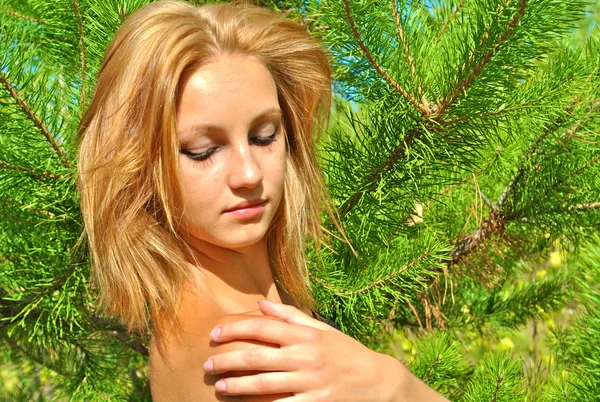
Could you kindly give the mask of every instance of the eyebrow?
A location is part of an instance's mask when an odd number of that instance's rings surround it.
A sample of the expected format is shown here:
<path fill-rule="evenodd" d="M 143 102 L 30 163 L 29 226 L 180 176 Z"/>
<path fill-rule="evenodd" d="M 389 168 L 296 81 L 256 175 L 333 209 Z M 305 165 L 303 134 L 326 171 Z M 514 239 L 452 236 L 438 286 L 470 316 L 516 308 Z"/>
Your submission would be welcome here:
<path fill-rule="evenodd" d="M 211 132 L 219 132 L 224 131 L 222 127 L 217 126 L 213 125 L 204 125 L 200 124 L 198 125 L 194 125 L 183 131 L 178 131 L 178 135 L 181 136 L 187 134 L 191 135 L 194 134 L 203 134 Z M 251 126 L 256 124 L 260 122 L 266 121 L 270 119 L 279 119 L 282 117 L 282 113 L 281 109 L 277 108 L 271 108 L 264 111 L 258 115 L 253 118 L 251 122 Z"/>

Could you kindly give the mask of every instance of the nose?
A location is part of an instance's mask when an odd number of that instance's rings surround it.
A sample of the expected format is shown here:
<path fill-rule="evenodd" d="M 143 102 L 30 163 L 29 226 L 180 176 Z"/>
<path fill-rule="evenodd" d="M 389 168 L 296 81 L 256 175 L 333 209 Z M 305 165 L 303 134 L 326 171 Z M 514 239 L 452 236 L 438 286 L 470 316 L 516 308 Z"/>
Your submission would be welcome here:
<path fill-rule="evenodd" d="M 233 156 L 231 160 L 230 167 L 229 181 L 230 187 L 234 189 L 245 188 L 254 188 L 260 184 L 264 178 L 262 170 L 249 144 L 236 144 L 232 149 Z"/>

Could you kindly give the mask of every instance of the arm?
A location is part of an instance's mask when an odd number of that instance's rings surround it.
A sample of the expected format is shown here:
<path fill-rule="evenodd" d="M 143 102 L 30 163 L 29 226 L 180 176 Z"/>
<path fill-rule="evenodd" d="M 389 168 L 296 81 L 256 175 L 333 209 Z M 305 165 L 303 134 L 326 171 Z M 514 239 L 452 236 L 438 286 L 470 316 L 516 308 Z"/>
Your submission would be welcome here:
<path fill-rule="evenodd" d="M 241 399 L 235 397 L 225 396 L 215 392 L 214 384 L 224 375 L 220 374 L 216 375 L 205 374 L 202 365 L 208 358 L 214 354 L 260 348 L 272 348 L 277 346 L 263 342 L 250 340 L 238 340 L 222 344 L 211 342 L 209 332 L 214 326 L 241 321 L 250 318 L 246 315 L 231 315 L 220 317 L 204 317 L 200 320 L 195 320 L 184 325 L 177 339 L 173 338 L 166 343 L 164 356 L 160 354 L 157 347 L 158 340 L 153 337 L 150 349 L 150 382 L 153 401 L 158 402 L 176 401 L 180 402 L 197 401 L 237 401 Z M 287 395 L 279 394 L 243 398 L 247 401 L 258 402 L 268 402 L 275 401 Z M 231 371 L 226 373 L 227 378 L 256 374 L 252 371 Z M 278 319 L 270 317 L 273 321 Z"/>
<path fill-rule="evenodd" d="M 280 318 L 282 321 L 267 321 L 262 317 L 221 325 L 219 334 L 211 333 L 211 340 L 225 343 L 241 339 L 252 339 L 279 345 L 279 349 L 263 349 L 249 354 L 243 351 L 214 355 L 210 358 L 213 368 L 212 373 L 220 373 L 230 370 L 245 370 L 258 369 L 288 373 L 286 376 L 265 374 L 260 382 L 251 377 L 235 378 L 224 378 L 228 395 L 249 395 L 270 390 L 290 390 L 303 401 L 326 400 L 389 402 L 419 401 L 440 402 L 447 400 L 410 373 L 399 361 L 390 356 L 372 351 L 359 342 L 322 322 L 312 319 L 293 307 L 275 303 L 260 302 L 260 309 L 266 315 Z"/>
<path fill-rule="evenodd" d="M 427 401 L 428 402 L 448 402 L 448 400 L 429 387 L 413 374 L 399 361 L 391 356 L 383 355 L 387 361 L 384 365 L 384 371 L 395 377 L 388 380 L 381 381 L 396 385 L 390 387 L 391 394 L 388 399 L 391 402 Z"/>

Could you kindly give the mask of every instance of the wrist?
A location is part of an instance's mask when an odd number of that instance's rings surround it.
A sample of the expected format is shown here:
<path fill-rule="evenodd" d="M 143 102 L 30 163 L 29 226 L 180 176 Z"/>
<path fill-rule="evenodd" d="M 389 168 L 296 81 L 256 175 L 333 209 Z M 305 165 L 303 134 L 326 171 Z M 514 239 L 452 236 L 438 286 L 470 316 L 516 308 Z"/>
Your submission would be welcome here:
<path fill-rule="evenodd" d="M 382 383 L 388 385 L 385 390 L 384 401 L 389 402 L 402 402 L 408 400 L 407 389 L 411 389 L 407 384 L 407 379 L 409 379 L 410 374 L 403 364 L 400 361 L 393 357 L 388 355 L 382 354 L 384 363 L 382 366 L 384 370 L 384 377 Z"/>
<path fill-rule="evenodd" d="M 418 378 L 411 373 L 401 362 L 392 356 L 384 355 L 386 359 L 383 365 L 386 375 L 383 379 L 384 383 L 389 384 L 386 388 L 385 402 L 406 402 L 410 401 L 437 402 L 448 402 L 448 400 L 428 386 Z"/>

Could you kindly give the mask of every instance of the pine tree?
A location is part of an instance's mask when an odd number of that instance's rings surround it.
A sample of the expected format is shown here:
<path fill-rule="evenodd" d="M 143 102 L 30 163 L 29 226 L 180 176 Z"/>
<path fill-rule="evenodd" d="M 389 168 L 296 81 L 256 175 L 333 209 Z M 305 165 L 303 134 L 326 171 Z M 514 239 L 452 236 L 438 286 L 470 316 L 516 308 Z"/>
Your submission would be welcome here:
<path fill-rule="evenodd" d="M 600 223 L 599 53 L 598 6 L 582 0 L 434 0 L 428 1 L 318 0 L 262 1 L 301 23 L 333 54 L 336 101 L 329 132 L 320 144 L 323 169 L 350 246 L 334 237 L 320 256 L 309 250 L 312 284 L 323 314 L 335 320 L 346 332 L 375 349 L 398 355 L 418 377 L 453 400 L 480 401 L 547 400 L 596 400 L 600 395 L 600 350 L 594 345 L 600 331 L 600 239 L 596 234 Z M 0 0 L 0 317 L 0 399 L 30 401 L 48 398 L 148 400 L 147 334 L 128 334 L 120 324 L 96 311 L 93 290 L 88 287 L 89 268 L 75 186 L 74 139 L 79 118 L 89 100 L 104 50 L 121 22 L 146 0 Z M 506 333 L 531 336 L 531 350 L 522 355 L 496 350 Z M 555 317 L 557 328 L 544 323 Z M 336 236 L 334 225 L 324 222 Z"/>

